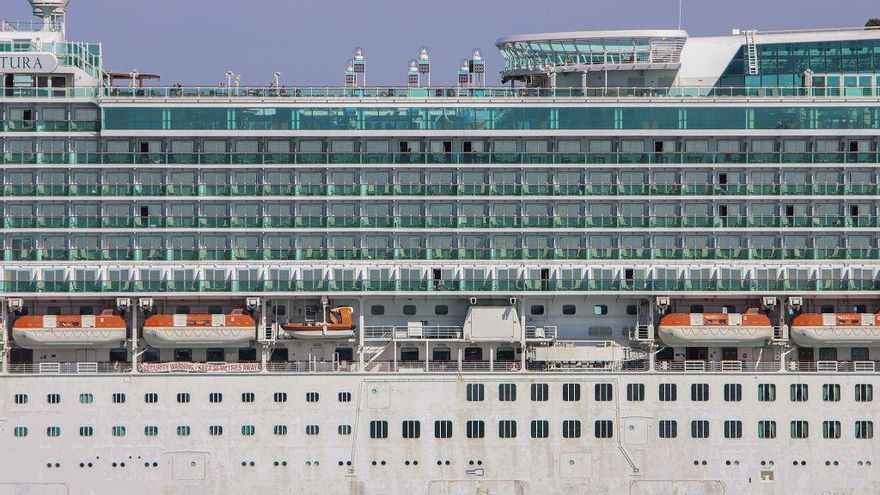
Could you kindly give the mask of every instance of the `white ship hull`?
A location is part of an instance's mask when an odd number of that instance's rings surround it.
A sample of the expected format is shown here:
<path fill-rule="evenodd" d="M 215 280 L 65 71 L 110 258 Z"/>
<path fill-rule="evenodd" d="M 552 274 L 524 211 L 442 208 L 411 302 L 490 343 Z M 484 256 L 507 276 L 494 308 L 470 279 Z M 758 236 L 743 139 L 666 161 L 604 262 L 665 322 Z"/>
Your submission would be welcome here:
<path fill-rule="evenodd" d="M 872 494 L 880 479 L 880 472 L 864 463 L 876 461 L 875 440 L 823 440 L 821 422 L 830 418 L 845 424 L 844 435 L 851 439 L 852 422 L 873 416 L 868 410 L 835 404 L 834 411 L 788 402 L 789 384 L 806 384 L 817 392 L 826 383 L 837 383 L 849 396 L 855 383 L 876 383 L 875 374 L 667 374 L 647 373 L 563 373 L 519 375 L 477 374 L 395 375 L 375 374 L 262 375 L 18 376 L 0 378 L 0 434 L 6 447 L 0 451 L 0 493 L 181 494 L 299 493 L 336 495 L 489 493 L 534 495 L 572 493 L 701 495 L 823 493 Z M 792 420 L 808 420 L 813 428 L 808 439 L 790 439 L 788 423 Z M 779 429 L 775 439 L 759 439 L 755 430 L 759 420 L 775 419 Z M 758 402 L 756 390 L 758 383 L 775 383 L 780 395 L 775 402 Z M 722 399 L 723 386 L 732 383 L 742 383 L 742 400 L 733 407 Z M 520 396 L 513 402 L 498 402 L 498 384 L 517 384 Z M 723 421 L 730 419 L 743 421 L 742 439 L 725 439 Z M 659 420 L 678 420 L 677 439 L 658 438 Z M 709 438 L 690 439 L 690 420 L 709 420 Z M 420 439 L 401 438 L 401 421 L 421 420 Z M 546 402 L 531 402 L 528 389 L 532 383 L 548 384 L 550 394 Z M 708 384 L 710 401 L 693 403 L 688 392 L 692 383 Z M 657 390 L 660 383 L 678 386 L 677 401 L 658 402 Z M 485 384 L 485 402 L 466 401 L 466 386 L 475 383 Z M 479 419 L 485 422 L 485 438 L 466 438 L 466 422 Z M 583 394 L 578 402 L 562 401 L 562 385 L 579 383 Z M 516 438 L 498 438 L 500 420 L 515 420 L 519 426 Z M 562 421 L 581 420 L 581 438 L 563 438 Z M 612 438 L 596 438 L 593 420 L 613 421 Z M 548 438 L 532 438 L 530 421 L 546 420 L 550 426 Z M 371 438 L 370 421 L 388 420 L 388 438 Z M 434 438 L 434 420 L 452 421 L 451 438 Z M 644 384 L 644 401 L 626 401 L 626 384 Z M 596 384 L 611 384 L 614 399 L 597 402 L 593 389 Z M 46 404 L 45 395 L 61 393 L 61 404 Z M 28 404 L 13 404 L 14 394 L 29 394 Z M 78 394 L 93 394 L 93 405 L 80 404 Z M 287 403 L 273 402 L 274 393 L 286 391 Z M 95 431 L 91 437 L 80 436 L 80 427 L 88 425 Z M 124 405 L 111 402 L 114 393 L 129 397 Z M 174 401 L 181 392 L 191 394 L 189 404 Z M 241 403 L 241 393 L 254 393 L 254 403 Z M 210 393 L 223 393 L 222 403 L 208 402 Z M 338 402 L 339 392 L 351 392 L 351 402 Z M 47 437 L 47 427 L 60 427 L 59 437 Z M 27 426 L 28 436 L 14 437 L 15 428 Z M 242 425 L 253 425 L 255 435 L 242 435 Z M 158 428 L 156 437 L 144 436 L 147 425 Z M 112 436 L 113 427 L 125 426 L 125 436 Z M 286 425 L 287 435 L 274 435 L 276 425 Z M 309 424 L 320 427 L 317 436 L 305 433 Z M 211 436 L 210 426 L 223 426 L 222 435 Z M 340 424 L 351 426 L 351 434 L 339 435 Z M 307 402 L 309 392 L 320 393 L 320 401 Z M 160 407 L 142 398 L 155 393 Z M 189 435 L 178 435 L 179 427 L 189 427 Z"/>

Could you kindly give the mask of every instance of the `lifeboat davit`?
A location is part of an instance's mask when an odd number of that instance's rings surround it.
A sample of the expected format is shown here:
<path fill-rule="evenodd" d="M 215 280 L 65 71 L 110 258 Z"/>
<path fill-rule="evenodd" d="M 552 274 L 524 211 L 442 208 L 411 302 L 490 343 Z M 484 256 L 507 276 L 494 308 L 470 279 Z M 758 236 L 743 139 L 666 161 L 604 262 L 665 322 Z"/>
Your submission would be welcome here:
<path fill-rule="evenodd" d="M 347 306 L 328 309 L 326 312 L 326 317 L 324 322 L 287 323 L 281 326 L 286 337 L 298 339 L 345 339 L 353 337 L 356 326 L 353 322 L 353 308 Z"/>
<path fill-rule="evenodd" d="M 249 346 L 255 338 L 256 332 L 256 324 L 253 318 L 241 309 L 235 309 L 227 315 L 219 314 L 157 314 L 146 319 L 143 329 L 143 338 L 151 346 L 157 348 L 190 347 L 223 347 L 228 348 Z"/>
<path fill-rule="evenodd" d="M 796 316 L 792 321 L 789 334 L 796 344 L 805 347 L 820 347 L 827 346 L 850 347 L 875 347 L 880 346 L 880 315 L 867 313 L 863 314 L 859 313 L 805 313 Z"/>
<path fill-rule="evenodd" d="M 757 309 L 751 308 L 742 314 L 732 313 L 692 313 L 688 314 L 678 313 L 666 315 L 661 318 L 658 329 L 659 337 L 666 345 L 684 347 L 761 347 L 773 338 L 774 330 L 769 318 Z"/>
<path fill-rule="evenodd" d="M 15 321 L 12 331 L 12 338 L 18 346 L 28 349 L 57 348 L 109 348 L 122 347 L 127 339 L 126 322 L 113 309 L 105 309 L 98 315 L 51 315 L 21 316 Z"/>

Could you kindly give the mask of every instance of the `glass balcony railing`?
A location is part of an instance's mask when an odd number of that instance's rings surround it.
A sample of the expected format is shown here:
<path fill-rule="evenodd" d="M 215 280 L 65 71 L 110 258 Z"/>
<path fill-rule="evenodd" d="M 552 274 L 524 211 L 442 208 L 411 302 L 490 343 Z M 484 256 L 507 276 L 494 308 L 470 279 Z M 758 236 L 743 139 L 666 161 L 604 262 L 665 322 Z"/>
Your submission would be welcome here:
<path fill-rule="evenodd" d="M 389 228 L 410 229 L 432 228 L 453 229 L 539 229 L 562 228 L 593 229 L 635 229 L 653 228 L 686 229 L 722 228 L 733 229 L 770 228 L 812 228 L 831 229 L 844 228 L 867 229 L 880 227 L 880 219 L 872 216 L 770 216 L 726 217 L 700 216 L 659 217 L 649 216 L 401 216 L 202 216 L 195 215 L 147 216 L 79 216 L 60 217 L 44 216 L 8 216 L 3 220 L 2 228 L 11 229 L 63 228 L 72 229 L 182 228 L 219 229 L 235 228 L 242 229 L 302 228 L 319 229 L 385 229 Z"/>
<path fill-rule="evenodd" d="M 491 279 L 482 278 L 447 280 L 281 280 L 225 279 L 203 280 L 138 280 L 8 281 L 0 281 L 0 293 L 74 293 L 183 292 L 364 292 L 387 291 L 412 292 L 460 292 L 464 293 L 485 292 L 633 292 L 642 293 L 696 291 L 707 292 L 757 292 L 790 291 L 830 292 L 839 291 L 875 291 L 880 289 L 880 281 L 871 279 L 842 279 L 838 280 L 806 279 L 646 279 L 642 278 L 626 279 Z"/>
<path fill-rule="evenodd" d="M 283 261 L 310 260 L 320 261 L 339 260 L 588 260 L 752 260 L 760 261 L 783 260 L 858 260 L 873 261 L 880 260 L 880 250 L 875 248 L 687 248 L 520 248 L 460 248 L 296 248 L 274 249 L 246 248 L 230 249 L 224 248 L 120 249 L 1 249 L 3 261 L 224 261 L 228 260 Z"/>
<path fill-rule="evenodd" d="M 527 98 L 686 98 L 690 99 L 709 98 L 819 98 L 836 99 L 843 96 L 856 97 L 880 97 L 880 88 L 858 88 L 857 93 L 850 91 L 845 94 L 832 88 L 795 86 L 785 87 L 770 86 L 724 87 L 709 86 L 560 88 L 460 87 L 400 87 L 390 86 L 355 88 L 349 87 L 208 87 L 140 87 L 114 86 L 99 89 L 100 95 L 107 98 L 168 99 L 180 98 L 206 100 L 217 100 L 235 98 L 248 98 L 294 100 L 346 98 L 367 99 L 431 99 L 462 98 L 478 100 L 514 98 L 518 99 Z M 8 88 L 7 91 L 26 89 L 20 96 L 42 96 L 38 92 L 41 88 Z"/>
<path fill-rule="evenodd" d="M 640 164 L 651 165 L 703 164 L 710 165 L 765 164 L 875 164 L 880 162 L 880 152 L 815 153 L 753 152 L 731 153 L 588 153 L 516 152 L 512 153 L 457 152 L 445 153 L 421 152 L 395 153 L 338 153 L 334 152 L 274 154 L 270 153 L 104 153 L 19 153 L 7 152 L 0 154 L 0 164 L 115 165 L 123 164 L 182 165 L 218 165 L 231 163 L 253 165 L 300 164 L 315 164 L 387 165 L 404 164 L 447 165 L 476 164 L 527 165 L 531 164 L 596 165 Z M 738 184 L 679 184 L 688 194 L 711 195 L 728 195 L 740 193 Z M 837 184 L 786 185 L 790 191 L 799 191 L 803 194 L 833 194 Z M 553 195 L 552 185 L 544 184 L 521 184 L 523 194 L 538 195 Z M 645 194 L 648 188 L 640 184 L 622 184 L 620 191 L 601 190 L 591 193 L 624 194 L 628 190 L 635 194 Z M 337 195 L 355 195 L 360 193 L 361 186 L 343 183 Z M 461 185 L 460 195 L 481 194 L 482 184 Z M 23 132 L 37 125 L 32 122 L 20 122 L 15 124 Z M 311 190 L 311 195 L 326 195 L 326 189 Z M 298 191 L 302 195 L 309 195 L 307 191 Z M 831 192 L 822 193 L 825 188 Z"/>

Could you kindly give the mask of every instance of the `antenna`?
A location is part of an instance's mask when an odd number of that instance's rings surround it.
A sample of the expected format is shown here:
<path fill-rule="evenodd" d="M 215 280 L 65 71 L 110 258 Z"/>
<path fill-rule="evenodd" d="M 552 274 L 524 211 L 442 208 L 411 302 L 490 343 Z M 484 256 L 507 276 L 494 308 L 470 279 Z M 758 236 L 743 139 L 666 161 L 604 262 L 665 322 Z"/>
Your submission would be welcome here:
<path fill-rule="evenodd" d="M 355 75 L 355 82 L 354 86 L 358 86 L 358 75 L 360 78 L 360 85 L 366 88 L 366 62 L 364 48 L 358 47 L 354 49 L 353 58 L 353 67 Z"/>
<path fill-rule="evenodd" d="M 64 21 L 66 8 L 70 0 L 29 0 L 33 10 L 33 15 L 42 19 L 43 23 L 42 31 L 55 31 L 64 33 L 65 29 L 65 25 Z"/>
<path fill-rule="evenodd" d="M 683 0 L 679 0 L 678 19 L 678 30 L 681 30 L 682 26 L 683 3 Z"/>
<path fill-rule="evenodd" d="M 411 59 L 408 63 L 407 86 L 410 87 L 420 87 L 420 76 L 418 63 L 415 59 Z"/>

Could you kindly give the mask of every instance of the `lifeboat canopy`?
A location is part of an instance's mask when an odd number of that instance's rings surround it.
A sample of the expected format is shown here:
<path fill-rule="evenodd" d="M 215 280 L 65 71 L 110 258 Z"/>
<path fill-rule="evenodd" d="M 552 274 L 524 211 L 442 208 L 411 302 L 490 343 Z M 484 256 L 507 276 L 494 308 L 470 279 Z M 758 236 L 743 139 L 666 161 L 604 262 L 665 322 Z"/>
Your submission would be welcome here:
<path fill-rule="evenodd" d="M 250 346 L 256 335 L 256 321 L 242 309 L 236 309 L 227 314 L 157 314 L 146 319 L 143 329 L 143 338 L 151 346 L 157 348 L 192 347 L 197 348 L 220 347 L 229 348 Z"/>
<path fill-rule="evenodd" d="M 789 334 L 796 344 L 805 347 L 821 347 L 825 346 L 846 347 L 875 347 L 880 346 L 880 315 L 868 313 L 803 313 L 793 318 Z"/>
<path fill-rule="evenodd" d="M 755 308 L 750 308 L 744 313 L 672 313 L 661 318 L 658 328 L 658 335 L 661 341 L 669 346 L 682 347 L 762 347 L 773 338 L 774 330 L 769 317 Z"/>
<path fill-rule="evenodd" d="M 39 349 L 48 348 L 60 349 L 111 348 L 122 347 L 127 339 L 127 327 L 124 319 L 113 309 L 105 309 L 97 315 L 46 315 L 20 316 L 13 325 L 12 334 L 14 342 L 19 346 L 26 349 Z"/>

